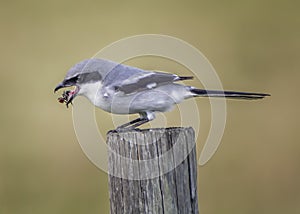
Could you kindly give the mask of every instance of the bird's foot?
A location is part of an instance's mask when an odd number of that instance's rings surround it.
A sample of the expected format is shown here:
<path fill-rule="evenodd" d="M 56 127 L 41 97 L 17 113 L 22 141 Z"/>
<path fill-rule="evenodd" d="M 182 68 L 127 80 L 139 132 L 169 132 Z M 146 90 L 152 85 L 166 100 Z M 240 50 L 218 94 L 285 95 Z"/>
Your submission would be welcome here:
<path fill-rule="evenodd" d="M 139 128 L 128 126 L 130 127 L 117 127 L 116 129 L 108 131 L 108 134 L 113 133 L 118 133 L 130 131 L 140 131 L 140 130 Z"/>

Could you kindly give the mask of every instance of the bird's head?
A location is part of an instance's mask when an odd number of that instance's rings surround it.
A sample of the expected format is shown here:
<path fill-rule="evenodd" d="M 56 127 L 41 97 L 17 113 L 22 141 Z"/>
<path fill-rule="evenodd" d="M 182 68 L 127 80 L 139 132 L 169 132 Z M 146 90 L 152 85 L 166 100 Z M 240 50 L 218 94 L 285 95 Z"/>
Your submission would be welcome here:
<path fill-rule="evenodd" d="M 74 89 L 63 94 L 63 97 L 59 98 L 59 102 L 65 102 L 67 107 L 77 95 L 83 95 L 89 98 L 93 97 L 94 98 L 101 84 L 103 77 L 106 73 L 106 67 L 105 65 L 106 61 L 99 59 L 89 59 L 81 62 L 72 67 L 67 73 L 63 81 L 55 87 L 54 92 L 58 91 L 60 89 L 68 87 L 74 87 Z"/>

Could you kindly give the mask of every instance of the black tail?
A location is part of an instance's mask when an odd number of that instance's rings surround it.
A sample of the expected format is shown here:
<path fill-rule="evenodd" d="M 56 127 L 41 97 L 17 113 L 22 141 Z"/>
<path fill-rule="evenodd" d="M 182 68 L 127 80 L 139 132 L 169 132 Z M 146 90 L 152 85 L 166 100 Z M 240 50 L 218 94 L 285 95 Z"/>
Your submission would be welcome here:
<path fill-rule="evenodd" d="M 247 99 L 252 100 L 257 99 L 261 99 L 267 96 L 271 96 L 269 94 L 259 93 L 244 92 L 228 91 L 227 91 L 207 90 L 194 88 L 191 87 L 190 90 L 195 96 L 212 97 L 222 97 L 234 99 Z"/>
<path fill-rule="evenodd" d="M 193 76 L 177 76 L 177 79 L 176 77 L 175 81 L 179 81 L 190 80 L 194 78 Z"/>

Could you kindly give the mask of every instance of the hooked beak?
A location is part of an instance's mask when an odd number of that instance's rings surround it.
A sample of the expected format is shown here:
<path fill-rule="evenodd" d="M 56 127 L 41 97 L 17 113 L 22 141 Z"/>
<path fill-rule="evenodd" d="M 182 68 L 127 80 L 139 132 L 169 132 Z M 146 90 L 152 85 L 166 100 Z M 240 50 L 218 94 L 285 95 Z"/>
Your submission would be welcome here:
<path fill-rule="evenodd" d="M 54 93 L 60 89 L 68 86 L 65 86 L 62 82 L 60 83 L 55 87 L 54 92 Z"/>
<path fill-rule="evenodd" d="M 77 85 L 73 85 L 65 84 L 65 82 L 63 81 L 56 86 L 54 90 L 54 93 L 60 89 L 63 88 L 75 86 L 74 90 L 71 90 L 63 91 L 62 95 L 58 99 L 59 102 L 61 103 L 65 103 L 68 108 L 69 103 L 70 104 L 72 104 L 72 102 L 77 95 L 80 89 L 81 88 Z"/>

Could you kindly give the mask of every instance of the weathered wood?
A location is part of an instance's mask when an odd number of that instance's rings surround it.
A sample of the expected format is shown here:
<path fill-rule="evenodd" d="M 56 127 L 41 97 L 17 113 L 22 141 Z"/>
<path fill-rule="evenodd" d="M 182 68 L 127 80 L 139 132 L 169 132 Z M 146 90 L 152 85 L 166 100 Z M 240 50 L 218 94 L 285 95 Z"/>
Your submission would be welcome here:
<path fill-rule="evenodd" d="M 197 189 L 197 168 L 194 132 L 192 128 L 180 128 L 155 129 L 143 130 L 135 130 L 123 132 L 109 132 L 107 138 L 109 161 L 108 171 L 109 171 L 110 210 L 111 214 L 138 214 L 142 213 L 149 214 L 158 214 L 162 213 L 167 214 L 198 214 Z"/>

